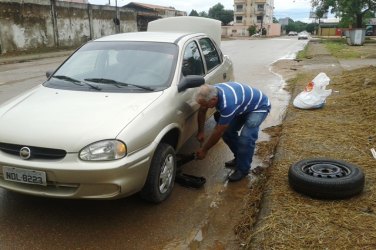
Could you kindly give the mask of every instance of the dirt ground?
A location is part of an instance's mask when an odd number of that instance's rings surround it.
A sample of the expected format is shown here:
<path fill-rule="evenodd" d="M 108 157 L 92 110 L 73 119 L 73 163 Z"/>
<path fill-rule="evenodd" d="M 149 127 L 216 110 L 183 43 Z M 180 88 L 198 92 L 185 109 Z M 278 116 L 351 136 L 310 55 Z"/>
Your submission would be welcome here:
<path fill-rule="evenodd" d="M 278 61 L 272 69 L 289 81 L 287 87 L 291 93 L 291 99 L 283 124 L 277 127 L 268 128 L 264 131 L 271 135 L 271 141 L 258 143 L 257 155 L 270 165 L 266 170 L 254 173 L 257 177 L 244 204 L 242 216 L 234 230 L 246 249 L 376 249 L 376 160 L 369 149 L 376 148 L 376 67 L 371 66 L 353 70 L 344 70 L 339 60 L 330 55 L 321 42 L 309 42 L 307 50 L 307 57 L 302 60 Z M 364 190 L 360 195 L 344 200 L 318 200 L 299 194 L 290 188 L 287 175 L 289 167 L 299 160 L 322 157 L 341 160 L 354 164 L 363 170 L 366 180 Z M 307 110 L 296 109 L 292 104 L 294 97 L 320 72 L 326 73 L 331 79 L 327 89 L 333 89 L 323 109 Z M 349 49 L 369 50 L 370 46 L 349 46 Z"/>

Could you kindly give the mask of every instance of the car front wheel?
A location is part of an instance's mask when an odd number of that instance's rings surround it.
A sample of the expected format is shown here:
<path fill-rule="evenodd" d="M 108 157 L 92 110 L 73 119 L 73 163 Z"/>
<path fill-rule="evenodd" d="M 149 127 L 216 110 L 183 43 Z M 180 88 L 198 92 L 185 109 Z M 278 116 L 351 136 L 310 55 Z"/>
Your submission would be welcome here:
<path fill-rule="evenodd" d="M 171 146 L 167 144 L 162 143 L 158 145 L 158 146 L 154 154 L 150 167 L 148 176 L 145 184 L 141 192 L 141 197 L 145 200 L 156 203 L 159 203 L 163 201 L 168 198 L 172 191 L 174 183 L 176 172 L 176 157 L 175 150 Z"/>

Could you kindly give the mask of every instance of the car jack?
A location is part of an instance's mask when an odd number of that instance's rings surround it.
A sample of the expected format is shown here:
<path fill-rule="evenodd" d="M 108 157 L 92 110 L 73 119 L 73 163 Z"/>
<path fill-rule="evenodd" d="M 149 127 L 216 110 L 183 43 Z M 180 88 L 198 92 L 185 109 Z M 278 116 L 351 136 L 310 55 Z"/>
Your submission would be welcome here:
<path fill-rule="evenodd" d="M 175 183 L 176 182 L 182 186 L 186 187 L 195 188 L 200 188 L 206 183 L 206 179 L 204 177 L 200 177 L 182 173 L 181 166 L 195 159 L 196 159 L 195 153 L 191 153 L 193 154 L 177 154 L 177 171 L 175 179 Z"/>

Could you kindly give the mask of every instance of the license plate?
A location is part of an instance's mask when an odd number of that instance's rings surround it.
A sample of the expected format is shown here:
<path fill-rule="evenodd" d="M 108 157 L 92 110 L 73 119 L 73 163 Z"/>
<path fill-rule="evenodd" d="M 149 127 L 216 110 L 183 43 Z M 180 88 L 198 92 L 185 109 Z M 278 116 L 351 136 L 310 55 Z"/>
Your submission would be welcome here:
<path fill-rule="evenodd" d="M 3 166 L 3 175 L 5 180 L 23 183 L 30 184 L 41 185 L 46 186 L 47 184 L 46 177 L 46 173 L 42 171 L 29 170 L 12 167 Z"/>

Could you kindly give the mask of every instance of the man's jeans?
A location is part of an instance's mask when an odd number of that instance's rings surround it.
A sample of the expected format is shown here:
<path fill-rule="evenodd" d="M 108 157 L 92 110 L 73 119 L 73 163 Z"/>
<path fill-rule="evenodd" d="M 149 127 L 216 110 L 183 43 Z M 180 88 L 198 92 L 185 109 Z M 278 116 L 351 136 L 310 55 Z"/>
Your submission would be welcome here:
<path fill-rule="evenodd" d="M 236 159 L 237 169 L 241 171 L 244 175 L 248 174 L 249 170 L 251 166 L 252 158 L 254 153 L 256 141 L 257 141 L 260 124 L 264 121 L 268 114 L 268 112 L 252 112 L 235 117 L 233 121 L 229 125 L 222 137 L 224 141 L 229 147 L 233 153 Z M 241 131 L 239 135 L 240 129 Z"/>

